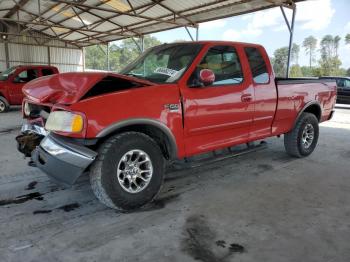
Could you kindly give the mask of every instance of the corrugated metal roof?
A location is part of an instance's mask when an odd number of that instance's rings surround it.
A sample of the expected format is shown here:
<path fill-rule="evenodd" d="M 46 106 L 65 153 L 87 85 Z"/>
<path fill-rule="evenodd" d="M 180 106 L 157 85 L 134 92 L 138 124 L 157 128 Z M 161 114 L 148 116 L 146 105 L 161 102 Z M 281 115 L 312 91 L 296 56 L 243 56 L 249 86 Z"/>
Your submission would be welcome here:
<path fill-rule="evenodd" d="M 20 31 L 27 30 L 33 30 L 78 47 L 126 38 L 132 36 L 137 36 L 184 26 L 195 27 L 202 22 L 233 16 L 279 6 L 290 6 L 295 2 L 304 0 L 179 0 L 175 1 L 171 0 L 78 0 L 71 1 L 65 0 L 21 0 L 17 1 L 7 0 L 0 0 L 0 21 L 4 24 L 15 23 L 21 26 Z"/>

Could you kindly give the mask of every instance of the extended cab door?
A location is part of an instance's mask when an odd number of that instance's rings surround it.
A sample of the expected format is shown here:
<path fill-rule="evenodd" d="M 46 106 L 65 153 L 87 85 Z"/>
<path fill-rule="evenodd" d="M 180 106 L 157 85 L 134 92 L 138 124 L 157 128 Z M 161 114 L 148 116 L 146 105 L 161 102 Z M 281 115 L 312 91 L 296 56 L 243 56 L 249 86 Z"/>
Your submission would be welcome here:
<path fill-rule="evenodd" d="M 11 100 L 11 104 L 18 104 L 18 105 L 22 103 L 23 97 L 22 89 L 25 84 L 30 81 L 38 77 L 39 77 L 39 71 L 38 69 L 30 68 L 20 68 L 20 69 L 16 71 L 12 78 L 10 79 L 9 86 L 9 90 L 8 90 Z"/>
<path fill-rule="evenodd" d="M 268 57 L 264 49 L 259 46 L 248 46 L 243 49 L 248 60 L 250 72 L 250 77 L 253 81 L 255 98 L 254 103 L 254 112 L 253 123 L 250 135 L 250 140 L 254 140 L 270 136 L 272 132 L 272 125 L 276 111 L 277 99 L 277 91 L 271 65 Z"/>
<path fill-rule="evenodd" d="M 348 79 L 339 79 L 335 82 L 337 82 L 337 100 L 341 103 L 350 103 L 350 80 Z"/>
<path fill-rule="evenodd" d="M 192 72 L 185 86 L 181 87 L 183 103 L 184 121 L 184 134 L 186 151 L 187 155 L 191 155 L 229 146 L 233 144 L 243 143 L 247 141 L 252 123 L 253 115 L 254 90 L 249 80 L 243 70 L 247 65 L 242 54 L 243 50 L 239 46 L 233 45 L 225 45 L 207 46 L 201 53 L 202 57 L 199 61 L 196 66 L 191 68 Z M 210 85 L 204 86 L 199 83 L 199 72 L 203 69 L 209 69 L 213 71 L 215 75 L 215 81 Z"/>

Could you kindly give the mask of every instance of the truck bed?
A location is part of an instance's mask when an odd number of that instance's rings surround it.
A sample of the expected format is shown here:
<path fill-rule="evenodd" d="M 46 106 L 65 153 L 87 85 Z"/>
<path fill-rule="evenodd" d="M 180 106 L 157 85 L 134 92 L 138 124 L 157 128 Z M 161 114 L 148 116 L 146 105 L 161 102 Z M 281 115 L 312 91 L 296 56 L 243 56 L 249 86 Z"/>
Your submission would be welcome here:
<path fill-rule="evenodd" d="M 328 79 L 310 78 L 275 78 L 276 85 L 296 84 L 305 84 L 318 83 L 322 83 L 335 82 L 334 80 Z"/>
<path fill-rule="evenodd" d="M 318 103 L 321 109 L 319 122 L 322 122 L 328 119 L 334 106 L 336 97 L 336 81 L 313 78 L 276 78 L 275 80 L 278 97 L 276 113 L 272 128 L 274 134 L 283 134 L 290 131 L 294 124 L 297 117 L 298 113 L 303 111 L 303 108 L 311 103 Z"/>

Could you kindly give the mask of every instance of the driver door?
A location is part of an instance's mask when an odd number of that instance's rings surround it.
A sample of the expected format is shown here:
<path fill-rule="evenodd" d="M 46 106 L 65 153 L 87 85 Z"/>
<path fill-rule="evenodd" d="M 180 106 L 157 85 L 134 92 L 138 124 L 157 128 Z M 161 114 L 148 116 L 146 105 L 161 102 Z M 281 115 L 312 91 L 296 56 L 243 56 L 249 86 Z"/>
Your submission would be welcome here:
<path fill-rule="evenodd" d="M 251 82 L 242 70 L 245 66 L 246 62 L 239 51 L 239 47 L 234 45 L 220 45 L 218 46 L 210 46 L 200 62 L 193 71 L 185 87 L 181 90 L 183 99 L 185 143 L 187 155 L 191 155 L 246 142 L 249 138 L 249 134 L 253 119 L 254 107 L 254 90 Z M 200 84 L 199 73 L 201 69 L 209 69 L 214 72 L 215 76 L 214 82 L 206 86 Z"/>

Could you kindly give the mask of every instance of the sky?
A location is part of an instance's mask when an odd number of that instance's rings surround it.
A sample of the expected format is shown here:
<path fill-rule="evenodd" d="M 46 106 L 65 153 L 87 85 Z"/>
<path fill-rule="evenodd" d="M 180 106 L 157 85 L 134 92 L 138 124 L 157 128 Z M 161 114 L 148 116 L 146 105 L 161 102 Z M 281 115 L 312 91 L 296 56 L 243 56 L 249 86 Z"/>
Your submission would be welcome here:
<path fill-rule="evenodd" d="M 225 19 L 217 20 L 200 24 L 199 29 L 199 40 L 223 40 L 256 43 L 262 44 L 266 49 L 270 57 L 277 48 L 288 46 L 289 40 L 289 33 L 280 9 L 277 8 L 267 10 Z M 350 45 L 345 45 L 344 39 L 346 34 L 350 32 L 350 0 L 309 0 L 311 1 L 301 2 L 297 4 L 296 20 L 294 34 L 294 43 L 301 45 L 305 38 L 312 35 L 320 41 L 325 34 L 338 35 L 342 38 L 339 49 L 339 56 L 343 63 L 341 67 L 350 68 Z M 175 40 L 190 40 L 189 36 L 184 28 L 177 29 L 151 34 L 163 42 L 172 42 Z M 308 58 L 304 51 L 301 47 L 299 65 L 308 65 Z M 291 10 L 285 9 L 287 16 L 291 19 Z M 195 38 L 195 29 L 190 29 L 190 30 Z M 319 59 L 319 53 L 317 59 Z"/>

